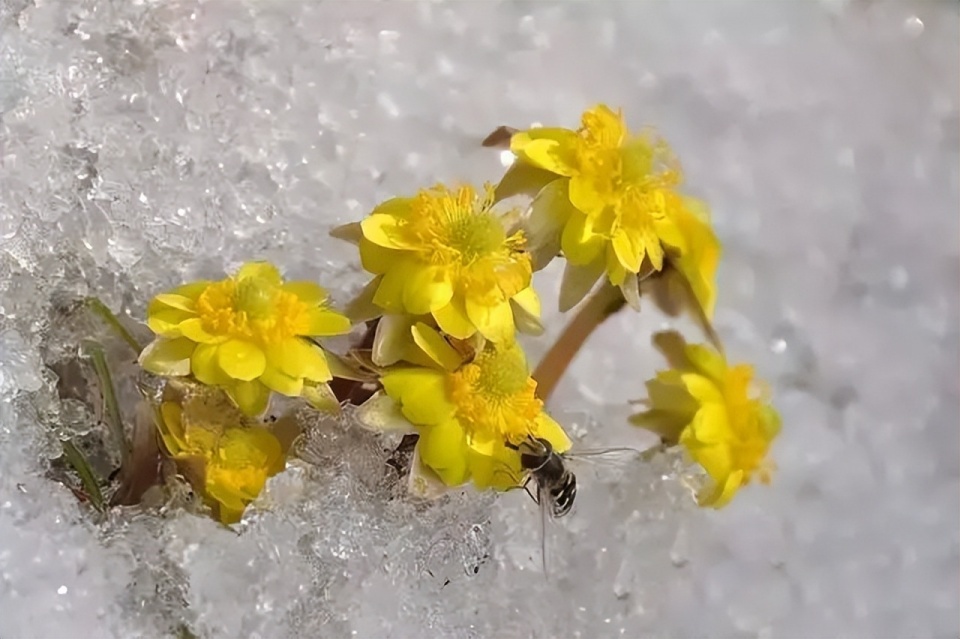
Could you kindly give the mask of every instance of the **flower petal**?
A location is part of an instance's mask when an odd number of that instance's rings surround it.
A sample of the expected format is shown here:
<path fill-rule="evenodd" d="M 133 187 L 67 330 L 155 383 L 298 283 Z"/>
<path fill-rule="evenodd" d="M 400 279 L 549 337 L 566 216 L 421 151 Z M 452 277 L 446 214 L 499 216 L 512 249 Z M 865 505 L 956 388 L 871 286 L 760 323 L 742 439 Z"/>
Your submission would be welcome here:
<path fill-rule="evenodd" d="M 157 310 L 148 311 L 147 326 L 156 334 L 165 337 L 180 337 L 182 334 L 180 328 L 180 324 L 193 316 L 191 313 L 178 309 L 169 308 L 162 305 L 158 305 Z"/>
<path fill-rule="evenodd" d="M 248 381 L 256 379 L 263 371 L 266 365 L 266 357 L 263 351 L 255 344 L 237 339 L 232 339 L 220 345 L 218 349 L 217 362 L 224 373 L 237 380 Z"/>
<path fill-rule="evenodd" d="M 218 358 L 219 345 L 211 344 L 199 344 L 193 353 L 191 359 L 191 370 L 195 378 L 203 384 L 214 385 L 225 385 L 234 381 L 219 367 Z"/>
<path fill-rule="evenodd" d="M 213 282 L 204 280 L 199 281 L 186 284 L 174 288 L 171 293 L 191 299 L 195 302 L 199 297 Z"/>
<path fill-rule="evenodd" d="M 439 267 L 428 267 L 424 266 L 412 272 L 412 277 L 407 281 L 404 289 L 403 300 L 404 307 L 409 314 L 420 315 L 429 313 L 448 304 L 453 295 L 453 287 L 448 275 L 447 269 Z"/>
<path fill-rule="evenodd" d="M 238 271 L 235 277 L 238 281 L 253 278 L 258 278 L 276 286 L 282 285 L 282 277 L 277 267 L 270 263 L 265 261 L 246 262 Z"/>
<path fill-rule="evenodd" d="M 197 345 L 188 339 L 184 338 L 169 339 L 161 337 L 150 343 L 141 353 L 138 359 L 140 366 L 145 370 L 154 374 L 164 376 L 184 376 L 190 374 L 191 366 L 190 359 Z"/>
<path fill-rule="evenodd" d="M 360 425 L 377 432 L 387 432 L 391 431 L 408 432 L 413 431 L 414 427 L 403 415 L 398 402 L 383 392 L 377 392 L 355 410 L 354 415 Z"/>
<path fill-rule="evenodd" d="M 638 273 L 643 251 L 643 247 L 636 241 L 634 237 L 623 229 L 620 229 L 614 233 L 612 240 L 612 246 L 618 260 L 623 267 L 628 271 L 632 273 Z"/>
<path fill-rule="evenodd" d="M 528 163 L 561 176 L 573 176 L 578 170 L 576 155 L 577 136 L 575 132 L 568 129 L 539 127 L 514 134 L 511 139 L 511 151 L 520 158 Z"/>
<path fill-rule="evenodd" d="M 404 291 L 415 270 L 415 265 L 406 259 L 397 262 L 385 273 L 373 298 L 373 302 L 388 312 L 397 313 L 407 312 L 404 306 Z"/>
<path fill-rule="evenodd" d="M 282 290 L 286 292 L 294 294 L 303 303 L 309 306 L 318 306 L 326 300 L 328 296 L 327 291 L 322 287 L 311 281 L 291 281 L 282 285 Z"/>
<path fill-rule="evenodd" d="M 545 439 L 551 444 L 555 452 L 560 453 L 567 452 L 572 446 L 572 442 L 560 424 L 546 413 L 541 413 L 536 419 L 534 432 L 537 437 Z"/>
<path fill-rule="evenodd" d="M 374 244 L 385 248 L 401 250 L 413 248 L 403 236 L 402 229 L 405 222 L 391 215 L 373 213 L 360 223 L 365 238 Z"/>
<path fill-rule="evenodd" d="M 176 294 L 166 293 L 155 296 L 154 301 L 167 307 L 195 314 L 196 308 L 195 300 L 188 297 Z"/>
<path fill-rule="evenodd" d="M 540 317 L 541 313 L 541 302 L 534 288 L 531 286 L 522 290 L 511 298 L 518 306 L 530 314 L 536 317 Z"/>
<path fill-rule="evenodd" d="M 451 372 L 457 369 L 462 363 L 462 357 L 436 330 L 422 322 L 418 322 L 411 329 L 412 337 L 417 346 L 437 364 L 446 370 Z"/>
<path fill-rule="evenodd" d="M 345 316 L 329 309 L 317 307 L 307 310 L 307 323 L 303 335 L 324 337 L 344 334 L 349 333 L 352 327 L 351 321 Z"/>
<path fill-rule="evenodd" d="M 256 416 L 262 414 L 267 408 L 270 396 L 270 390 L 258 380 L 240 382 L 226 388 L 226 392 L 237 405 L 240 410 L 247 416 Z"/>
<path fill-rule="evenodd" d="M 523 160 L 517 160 L 509 167 L 497 185 L 495 191 L 495 203 L 517 195 L 534 196 L 549 183 L 558 179 L 557 174 L 543 169 Z"/>
<path fill-rule="evenodd" d="M 345 315 L 352 321 L 356 323 L 365 322 L 375 318 L 380 317 L 383 313 L 383 309 L 374 303 L 374 298 L 383 278 L 382 275 L 376 277 L 366 284 L 353 300 L 349 302 L 344 310 Z"/>
<path fill-rule="evenodd" d="M 477 329 L 467 316 L 466 308 L 463 299 L 459 296 L 454 296 L 447 305 L 433 311 L 432 314 L 442 331 L 451 336 L 458 339 L 467 339 L 476 333 Z"/>
<path fill-rule="evenodd" d="M 389 366 L 402 360 L 412 339 L 411 330 L 413 325 L 417 320 L 413 317 L 408 315 L 394 314 L 385 314 L 380 318 L 375 331 L 373 344 L 371 350 L 371 356 L 374 363 L 378 366 Z"/>
<path fill-rule="evenodd" d="M 366 238 L 362 238 L 359 247 L 360 258 L 362 267 L 367 271 L 374 274 L 381 274 L 387 272 L 391 267 L 400 257 L 404 255 L 403 251 L 386 248 L 377 245 Z"/>
<path fill-rule="evenodd" d="M 380 380 L 388 395 L 401 403 L 401 409 L 405 417 L 416 425 L 433 425 L 449 419 L 454 415 L 455 407 L 447 397 L 446 374 L 440 371 L 424 368 L 401 368 L 386 372 Z"/>
<path fill-rule="evenodd" d="M 273 366 L 268 364 L 259 378 L 259 381 L 269 389 L 286 396 L 297 397 L 301 395 L 304 385 L 303 377 L 296 377 L 285 374 Z"/>
<path fill-rule="evenodd" d="M 602 237 L 592 231 L 592 227 L 586 215 L 579 211 L 575 211 L 569 218 L 564 228 L 561 239 L 561 244 L 564 255 L 568 261 L 578 265 L 590 264 L 599 257 L 604 246 L 604 241 Z"/>
<path fill-rule="evenodd" d="M 464 483 L 469 477 L 467 461 L 468 449 L 463 429 L 456 420 L 451 419 L 442 423 L 421 429 L 421 434 L 418 446 L 420 457 L 423 463 L 434 471 L 447 486 L 455 486 Z"/>
<path fill-rule="evenodd" d="M 221 343 L 227 339 L 225 336 L 220 336 L 209 333 L 203 328 L 202 320 L 198 317 L 193 317 L 182 322 L 179 326 L 179 330 L 183 336 L 197 343 Z"/>
<path fill-rule="evenodd" d="M 162 440 L 167 451 L 171 456 L 175 457 L 181 453 L 186 447 L 186 441 L 182 419 L 182 410 L 181 406 L 174 402 L 163 402 L 160 407 L 160 418 L 157 425 Z"/>
<path fill-rule="evenodd" d="M 512 310 L 508 301 L 490 306 L 475 303 L 472 299 L 468 298 L 465 305 L 468 317 L 482 335 L 489 340 L 496 343 L 502 343 L 511 340 L 515 335 L 515 327 Z"/>

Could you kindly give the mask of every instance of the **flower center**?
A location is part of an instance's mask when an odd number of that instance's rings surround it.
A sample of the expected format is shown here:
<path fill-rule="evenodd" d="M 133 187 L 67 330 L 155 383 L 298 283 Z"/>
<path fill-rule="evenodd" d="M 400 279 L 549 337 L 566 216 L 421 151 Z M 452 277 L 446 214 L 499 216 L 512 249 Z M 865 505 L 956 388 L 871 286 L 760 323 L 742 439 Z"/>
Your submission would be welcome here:
<path fill-rule="evenodd" d="M 246 339 L 262 344 L 276 343 L 303 333 L 306 323 L 307 307 L 295 294 L 284 291 L 273 283 L 258 277 L 249 277 L 239 280 L 232 278 L 210 285 L 198 298 L 197 311 L 204 329 L 211 334 Z"/>
<path fill-rule="evenodd" d="M 542 411 L 543 403 L 535 396 L 536 382 L 530 378 L 525 359 L 520 348 L 515 345 L 499 349 L 491 347 L 480 354 L 470 363 L 448 376 L 452 400 L 457 407 L 457 415 L 469 436 L 484 439 L 494 438 L 518 444 L 530 434 L 533 422 Z"/>
<path fill-rule="evenodd" d="M 409 228 L 412 235 L 432 262 L 468 266 L 483 258 L 500 254 L 508 258 L 513 251 L 522 249 L 522 238 L 519 234 L 508 238 L 501 220 L 490 209 L 493 199 L 493 192 L 490 187 L 481 200 L 471 186 L 463 186 L 454 191 L 439 186 L 432 189 L 421 191 L 413 202 Z"/>

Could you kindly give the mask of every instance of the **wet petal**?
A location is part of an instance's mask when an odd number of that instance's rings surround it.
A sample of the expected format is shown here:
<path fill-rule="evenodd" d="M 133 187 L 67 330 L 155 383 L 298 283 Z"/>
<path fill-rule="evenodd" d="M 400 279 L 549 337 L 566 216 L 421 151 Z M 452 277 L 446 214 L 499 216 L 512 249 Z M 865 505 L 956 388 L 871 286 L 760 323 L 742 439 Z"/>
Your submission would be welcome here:
<path fill-rule="evenodd" d="M 264 370 L 266 363 L 266 357 L 263 351 L 255 344 L 240 340 L 233 339 L 222 344 L 218 347 L 217 362 L 224 373 L 237 380 L 248 381 L 256 379 Z"/>
<path fill-rule="evenodd" d="M 149 372 L 163 376 L 184 376 L 190 374 L 191 366 L 190 359 L 196 347 L 195 343 L 185 338 L 168 339 L 159 337 L 146 347 L 141 353 L 138 360 L 140 366 Z"/>

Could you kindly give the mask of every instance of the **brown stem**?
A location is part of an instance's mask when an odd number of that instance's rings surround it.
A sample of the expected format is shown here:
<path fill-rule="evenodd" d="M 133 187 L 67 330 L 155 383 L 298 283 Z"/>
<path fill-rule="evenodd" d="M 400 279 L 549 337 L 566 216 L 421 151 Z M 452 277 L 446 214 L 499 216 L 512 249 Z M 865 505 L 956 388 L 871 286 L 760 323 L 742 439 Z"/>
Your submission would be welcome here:
<path fill-rule="evenodd" d="M 537 393 L 544 402 L 548 401 L 559 381 L 586 341 L 596 328 L 610 316 L 617 312 L 625 305 L 625 301 L 619 289 L 605 282 L 601 288 L 588 298 L 538 365 L 532 376 L 537 381 Z"/>

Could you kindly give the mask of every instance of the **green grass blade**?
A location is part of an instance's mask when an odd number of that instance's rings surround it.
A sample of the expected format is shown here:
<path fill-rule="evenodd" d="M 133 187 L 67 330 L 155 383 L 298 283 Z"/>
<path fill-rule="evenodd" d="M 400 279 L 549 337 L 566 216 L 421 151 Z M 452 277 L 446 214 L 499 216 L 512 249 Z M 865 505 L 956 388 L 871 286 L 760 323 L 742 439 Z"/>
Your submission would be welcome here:
<path fill-rule="evenodd" d="M 109 368 L 102 347 L 94 342 L 85 342 L 84 348 L 90 357 L 99 380 L 102 392 L 108 426 L 112 433 L 116 444 L 120 450 L 122 464 L 126 466 L 130 453 L 130 449 L 126 438 L 121 414 L 115 390 Z"/>
<path fill-rule="evenodd" d="M 89 464 L 83 455 L 71 440 L 61 440 L 65 460 L 70 464 L 80 477 L 83 486 L 92 504 L 97 510 L 102 512 L 105 508 L 105 503 L 103 495 L 100 489 L 99 482 Z"/>
<path fill-rule="evenodd" d="M 137 355 L 142 351 L 143 347 L 123 325 L 116 316 L 99 298 L 93 297 L 89 297 L 84 300 L 85 306 L 102 320 L 126 342 Z"/>

